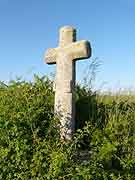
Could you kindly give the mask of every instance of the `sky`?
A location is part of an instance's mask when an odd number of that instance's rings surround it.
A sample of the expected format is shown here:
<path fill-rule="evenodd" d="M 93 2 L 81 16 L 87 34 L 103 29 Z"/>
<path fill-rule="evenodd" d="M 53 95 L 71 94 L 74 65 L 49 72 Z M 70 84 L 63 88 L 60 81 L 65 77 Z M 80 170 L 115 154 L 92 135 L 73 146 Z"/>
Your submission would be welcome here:
<path fill-rule="evenodd" d="M 32 80 L 33 74 L 37 74 L 40 76 L 47 75 L 55 72 L 56 66 L 54 65 L 47 65 L 44 59 L 44 55 L 47 48 L 58 47 L 59 28 L 63 26 L 68 25 L 75 27 L 77 30 L 77 40 L 85 39 L 90 41 L 92 49 L 92 57 L 86 60 L 77 62 L 77 81 L 81 82 L 86 75 L 86 70 L 94 59 L 97 59 L 101 65 L 97 68 L 96 79 L 94 85 L 97 89 L 112 90 L 114 91 L 119 88 L 123 89 L 135 88 L 135 0 L 57 0 L 0 0 L 0 80 L 5 82 L 20 77 L 27 80 Z"/>

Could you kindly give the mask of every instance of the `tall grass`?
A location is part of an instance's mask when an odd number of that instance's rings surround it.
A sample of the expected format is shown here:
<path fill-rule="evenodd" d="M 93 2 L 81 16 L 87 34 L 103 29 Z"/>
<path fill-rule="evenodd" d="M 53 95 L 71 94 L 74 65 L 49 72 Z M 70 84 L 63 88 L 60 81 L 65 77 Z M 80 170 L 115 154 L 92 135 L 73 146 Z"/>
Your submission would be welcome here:
<path fill-rule="evenodd" d="M 18 81 L 13 81 L 8 84 L 1 83 L 0 88 L 0 179 L 5 180 L 26 180 L 30 179 L 35 180 L 41 180 L 45 179 L 52 180 L 58 179 L 75 180 L 81 179 L 104 180 L 131 180 L 135 179 L 135 100 L 134 96 L 114 95 L 102 95 L 92 91 L 88 86 L 76 86 L 76 130 L 72 142 L 61 142 L 59 138 L 59 130 L 57 129 L 59 120 L 55 119 L 53 111 L 54 103 L 54 94 L 52 90 L 53 82 L 46 77 L 40 78 L 36 76 L 34 83 L 17 80 Z"/>

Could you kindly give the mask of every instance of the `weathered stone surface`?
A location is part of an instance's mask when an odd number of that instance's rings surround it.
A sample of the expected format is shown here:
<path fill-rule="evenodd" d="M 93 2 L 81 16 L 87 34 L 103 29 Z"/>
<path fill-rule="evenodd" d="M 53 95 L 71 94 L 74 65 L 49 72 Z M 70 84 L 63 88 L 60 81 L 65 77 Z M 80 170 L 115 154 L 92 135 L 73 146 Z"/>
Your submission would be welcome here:
<path fill-rule="evenodd" d="M 65 26 L 60 29 L 59 47 L 55 48 L 51 48 L 47 50 L 45 55 L 46 63 L 49 64 L 57 64 L 56 74 L 55 87 L 55 111 L 56 115 L 60 117 L 61 126 L 61 130 L 60 134 L 62 139 L 70 140 L 74 131 L 75 121 L 75 103 L 74 99 L 75 81 L 75 61 L 77 60 L 89 58 L 91 55 L 91 49 L 90 44 L 89 42 L 84 40 L 78 42 L 74 42 L 76 41 L 76 30 L 72 27 L 68 26 Z"/>

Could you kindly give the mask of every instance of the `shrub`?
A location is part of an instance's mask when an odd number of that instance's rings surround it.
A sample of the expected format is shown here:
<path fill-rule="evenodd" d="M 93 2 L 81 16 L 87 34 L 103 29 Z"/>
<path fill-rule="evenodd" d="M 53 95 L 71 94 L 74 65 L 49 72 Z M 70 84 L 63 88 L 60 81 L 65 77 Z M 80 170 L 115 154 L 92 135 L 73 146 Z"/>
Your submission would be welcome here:
<path fill-rule="evenodd" d="M 135 126 L 135 103 L 128 100 L 121 100 L 113 98 L 107 102 L 100 96 L 84 87 L 76 86 L 76 125 L 76 132 L 71 142 L 61 142 L 59 138 L 58 121 L 54 116 L 53 112 L 54 100 L 54 94 L 52 90 L 52 82 L 46 77 L 40 78 L 36 76 L 34 83 L 17 80 L 11 82 L 7 85 L 1 82 L 0 89 L 0 179 L 5 180 L 26 180 L 30 179 L 34 180 L 53 179 L 68 179 L 77 180 L 81 179 L 116 180 L 122 180 L 124 179 L 131 180 L 135 179 Z"/>

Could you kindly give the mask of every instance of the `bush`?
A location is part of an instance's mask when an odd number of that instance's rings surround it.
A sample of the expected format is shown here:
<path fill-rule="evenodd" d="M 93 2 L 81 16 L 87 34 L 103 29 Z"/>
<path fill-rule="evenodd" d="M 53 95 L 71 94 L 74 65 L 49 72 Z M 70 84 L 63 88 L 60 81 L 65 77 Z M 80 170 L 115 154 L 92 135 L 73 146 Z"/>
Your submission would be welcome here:
<path fill-rule="evenodd" d="M 18 80 L 10 82 L 8 85 L 1 83 L 0 88 L 0 179 L 5 180 L 26 180 L 30 179 L 34 180 L 53 179 L 68 179 L 77 180 L 81 179 L 116 180 L 122 180 L 124 179 L 131 180 L 135 179 L 135 120 L 135 103 L 128 100 L 121 100 L 113 98 L 106 103 L 105 99 L 95 93 L 82 87 L 77 86 L 76 89 L 76 132 L 71 142 L 61 142 L 59 138 L 58 121 L 54 116 L 53 112 L 54 100 L 54 95 L 52 89 L 52 82 L 46 77 L 40 78 L 35 75 L 35 81 L 32 83 Z"/>

